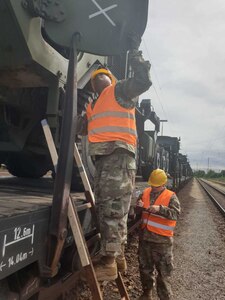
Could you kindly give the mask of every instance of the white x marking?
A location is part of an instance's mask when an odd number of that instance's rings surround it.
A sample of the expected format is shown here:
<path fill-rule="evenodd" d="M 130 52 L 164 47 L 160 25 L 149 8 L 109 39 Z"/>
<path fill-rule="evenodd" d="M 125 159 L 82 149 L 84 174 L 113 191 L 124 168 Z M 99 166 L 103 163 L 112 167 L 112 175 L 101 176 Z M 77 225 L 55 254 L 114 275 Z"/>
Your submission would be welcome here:
<path fill-rule="evenodd" d="M 103 14 L 113 26 L 117 26 L 116 25 L 113 21 L 108 15 L 106 12 L 118 6 L 117 4 L 112 5 L 104 9 L 102 9 L 100 5 L 94 0 L 91 0 L 96 6 L 99 10 L 99 11 L 90 15 L 89 14 L 89 19 L 90 19 L 97 16 L 101 14 Z"/>

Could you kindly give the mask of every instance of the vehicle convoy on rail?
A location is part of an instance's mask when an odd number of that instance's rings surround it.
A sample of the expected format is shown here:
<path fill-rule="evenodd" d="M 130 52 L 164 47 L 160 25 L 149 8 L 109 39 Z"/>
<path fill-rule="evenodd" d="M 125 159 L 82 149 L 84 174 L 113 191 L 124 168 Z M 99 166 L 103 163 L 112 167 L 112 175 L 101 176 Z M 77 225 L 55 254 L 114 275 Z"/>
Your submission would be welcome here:
<path fill-rule="evenodd" d="M 141 36 L 144 32 L 147 20 L 148 1 L 128 0 L 112 1 L 38 0 L 1 0 L 0 5 L 0 164 L 5 165 L 9 173 L 15 177 L 1 179 L 0 202 L 0 299 L 51 299 L 72 299 L 74 292 L 74 281 L 77 276 L 79 261 L 71 230 L 67 227 L 64 243 L 57 271 L 53 270 L 49 267 L 58 239 L 49 239 L 49 230 L 55 233 L 59 229 L 57 216 L 61 211 L 52 202 L 55 173 L 41 124 L 42 119 L 46 119 L 50 127 L 56 149 L 60 150 L 63 137 L 63 128 L 66 94 L 70 87 L 67 80 L 69 59 L 71 52 L 70 43 L 74 32 L 79 32 L 78 50 L 76 55 L 77 83 L 77 114 L 82 114 L 93 93 L 90 82 L 91 73 L 100 66 L 108 68 L 118 80 L 132 75 L 129 60 L 127 41 L 129 31 L 137 31 Z M 161 121 L 152 108 L 151 99 L 143 99 L 136 107 L 136 119 L 138 136 L 137 163 L 138 174 L 146 180 L 151 170 L 160 167 L 170 174 L 170 186 L 175 189 L 192 175 L 192 173 L 187 157 L 179 153 L 180 143 L 178 137 L 158 136 Z M 84 207 L 85 199 L 80 193 L 73 193 L 73 200 L 76 204 L 82 227 L 91 250 L 96 251 L 96 230 L 91 219 L 90 211 Z M 94 172 L 94 163 L 88 153 L 88 138 L 77 135 L 73 141 L 77 143 L 87 175 L 92 184 Z M 78 168 L 74 161 L 71 188 L 75 191 L 82 191 L 82 183 Z M 154 126 L 154 130 L 146 130 L 146 121 L 150 121 Z M 53 178 L 41 179 L 50 170 Z M 98 31 L 104 24 L 103 32 Z M 117 22 L 120 26 L 120 30 L 116 27 Z M 25 183 L 28 178 L 29 184 Z"/>

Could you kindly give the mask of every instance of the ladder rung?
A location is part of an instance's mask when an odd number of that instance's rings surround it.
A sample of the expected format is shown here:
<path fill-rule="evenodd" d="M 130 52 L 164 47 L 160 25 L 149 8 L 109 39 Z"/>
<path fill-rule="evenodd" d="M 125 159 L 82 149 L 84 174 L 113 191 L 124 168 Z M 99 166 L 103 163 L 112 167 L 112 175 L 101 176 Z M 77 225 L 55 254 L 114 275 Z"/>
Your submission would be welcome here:
<path fill-rule="evenodd" d="M 91 203 L 86 203 L 76 206 L 76 208 L 78 212 L 92 207 Z"/>

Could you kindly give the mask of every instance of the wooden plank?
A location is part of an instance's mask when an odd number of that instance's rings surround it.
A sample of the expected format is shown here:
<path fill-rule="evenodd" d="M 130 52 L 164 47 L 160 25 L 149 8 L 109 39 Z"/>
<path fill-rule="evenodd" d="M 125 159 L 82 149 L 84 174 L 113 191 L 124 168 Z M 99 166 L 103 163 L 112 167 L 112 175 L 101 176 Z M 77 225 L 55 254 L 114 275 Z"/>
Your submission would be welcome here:
<path fill-rule="evenodd" d="M 84 269 L 86 273 L 87 281 L 88 282 L 92 293 L 93 299 L 94 300 L 103 300 L 103 296 L 101 292 L 99 284 L 98 284 L 94 269 L 92 264 L 85 266 Z"/>
<path fill-rule="evenodd" d="M 9 217 L 12 216 L 19 214 L 26 213 L 29 211 L 25 210 L 17 210 L 16 208 L 13 210 L 9 208 L 0 207 L 0 213 L 1 215 Z"/>
<path fill-rule="evenodd" d="M 76 210 L 75 210 L 72 202 L 70 198 L 69 200 L 68 211 L 68 216 L 73 234 L 75 240 L 81 263 L 83 267 L 89 265 L 91 262 L 86 249 L 84 240 L 80 229 L 80 225 L 76 214 Z"/>
<path fill-rule="evenodd" d="M 78 205 L 76 208 L 78 212 L 83 210 L 91 208 L 91 204 L 89 203 L 83 203 L 85 204 Z"/>
<path fill-rule="evenodd" d="M 41 205 L 30 203 L 29 203 L 25 201 L 24 202 L 20 201 L 7 201 L 7 199 L 5 200 L 1 199 L 0 203 L 1 207 L 3 207 L 13 209 L 15 208 L 16 209 L 34 210 L 38 209 Z"/>
<path fill-rule="evenodd" d="M 42 190 L 42 188 L 36 189 L 31 189 L 31 187 L 18 187 L 20 188 L 1 187 L 0 195 L 1 194 L 13 194 L 18 195 L 18 194 L 34 196 L 41 197 L 45 196 L 50 198 L 51 196 L 52 198 L 52 192 L 48 190 Z"/>
<path fill-rule="evenodd" d="M 92 191 L 92 189 L 87 176 L 86 171 L 83 165 L 78 149 L 76 143 L 74 143 L 74 157 L 77 164 L 82 181 L 86 192 L 87 190 L 90 194 L 91 200 L 92 198 L 93 203 L 95 203 L 95 199 L 94 195 Z"/>
<path fill-rule="evenodd" d="M 46 140 L 48 144 L 49 151 L 52 159 L 55 171 L 56 171 L 57 167 L 58 159 L 58 155 L 55 146 L 53 138 L 48 124 L 46 119 L 43 119 L 41 122 L 42 126 L 45 136 Z"/>
<path fill-rule="evenodd" d="M 27 201 L 27 199 L 17 199 L 18 202 L 22 202 L 27 203 L 28 200 L 31 205 L 32 204 L 38 204 L 41 206 L 39 207 L 46 206 L 50 206 L 52 203 L 52 199 L 43 199 L 39 198 L 33 199 L 29 198 Z M 1 199 L 0 202 L 1 204 Z"/>

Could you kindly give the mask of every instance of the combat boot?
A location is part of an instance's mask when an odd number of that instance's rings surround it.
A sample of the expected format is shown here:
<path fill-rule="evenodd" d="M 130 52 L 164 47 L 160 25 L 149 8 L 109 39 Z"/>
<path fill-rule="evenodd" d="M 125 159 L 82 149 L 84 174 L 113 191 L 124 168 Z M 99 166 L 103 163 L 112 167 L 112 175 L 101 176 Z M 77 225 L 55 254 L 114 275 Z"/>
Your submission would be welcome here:
<path fill-rule="evenodd" d="M 127 264 L 125 256 L 119 255 L 116 259 L 117 266 L 118 272 L 125 273 L 127 270 Z"/>
<path fill-rule="evenodd" d="M 144 290 L 144 293 L 137 299 L 140 300 L 152 300 L 153 299 L 152 296 L 152 290 Z"/>
<path fill-rule="evenodd" d="M 114 257 L 108 256 L 103 256 L 100 260 L 98 264 L 94 265 L 94 267 L 96 275 L 98 281 L 111 281 L 116 279 L 118 275 L 117 274 L 117 265 Z"/>
<path fill-rule="evenodd" d="M 121 245 L 121 252 L 122 250 L 121 254 L 116 257 L 116 261 L 118 270 L 118 272 L 125 273 L 127 270 L 127 264 L 125 256 L 125 245 L 123 245 L 125 244 Z"/>

